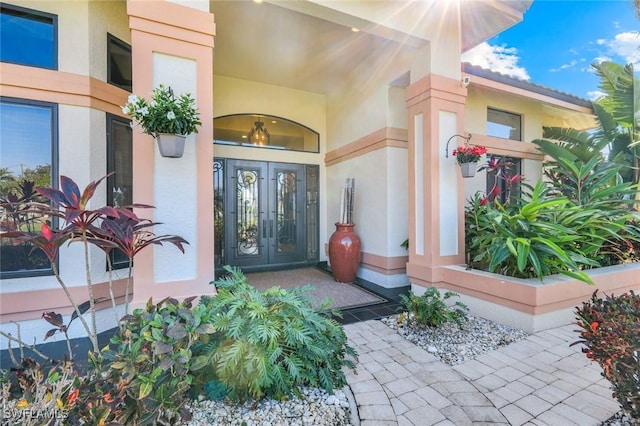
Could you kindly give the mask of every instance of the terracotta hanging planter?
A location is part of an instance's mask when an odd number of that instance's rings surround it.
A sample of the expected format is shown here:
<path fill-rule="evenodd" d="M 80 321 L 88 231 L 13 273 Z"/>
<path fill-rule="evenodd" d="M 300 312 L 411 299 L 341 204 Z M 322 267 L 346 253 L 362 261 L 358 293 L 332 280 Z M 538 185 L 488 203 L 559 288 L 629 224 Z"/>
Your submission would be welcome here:
<path fill-rule="evenodd" d="M 174 158 L 180 158 L 183 156 L 186 137 L 187 136 L 167 133 L 159 133 L 155 138 L 157 142 L 160 153 L 163 157 Z"/>
<path fill-rule="evenodd" d="M 477 169 L 477 162 L 474 162 L 470 163 L 459 163 L 460 168 L 463 178 L 470 178 L 475 176 Z"/>
<path fill-rule="evenodd" d="M 351 283 L 355 281 L 357 276 L 357 271 L 360 263 L 361 241 L 359 237 L 354 231 L 355 224 L 351 223 L 338 223 L 335 224 L 336 230 L 330 237 L 328 249 L 329 260 L 334 277 L 337 282 Z"/>

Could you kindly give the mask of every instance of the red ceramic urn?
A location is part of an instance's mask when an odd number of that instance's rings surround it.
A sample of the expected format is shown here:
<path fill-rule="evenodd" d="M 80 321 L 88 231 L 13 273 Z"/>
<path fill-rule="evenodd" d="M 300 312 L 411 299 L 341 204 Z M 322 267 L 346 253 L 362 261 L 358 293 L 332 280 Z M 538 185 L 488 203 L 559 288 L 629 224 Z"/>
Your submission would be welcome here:
<path fill-rule="evenodd" d="M 328 251 L 330 264 L 335 280 L 339 282 L 350 283 L 356 281 L 357 271 L 360 263 L 361 243 L 360 239 L 354 231 L 355 224 L 351 223 L 335 223 L 336 231 L 330 236 Z"/>

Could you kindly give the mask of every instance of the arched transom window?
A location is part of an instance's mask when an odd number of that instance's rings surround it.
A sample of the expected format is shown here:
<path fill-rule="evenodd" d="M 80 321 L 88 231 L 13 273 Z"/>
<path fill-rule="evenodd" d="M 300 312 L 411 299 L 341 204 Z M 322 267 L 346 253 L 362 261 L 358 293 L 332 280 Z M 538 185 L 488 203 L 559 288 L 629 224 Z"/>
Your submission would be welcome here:
<path fill-rule="evenodd" d="M 214 118 L 214 142 L 218 144 L 297 151 L 310 152 L 319 152 L 319 134 L 305 126 L 295 122 L 279 117 L 261 114 L 235 114 Z"/>

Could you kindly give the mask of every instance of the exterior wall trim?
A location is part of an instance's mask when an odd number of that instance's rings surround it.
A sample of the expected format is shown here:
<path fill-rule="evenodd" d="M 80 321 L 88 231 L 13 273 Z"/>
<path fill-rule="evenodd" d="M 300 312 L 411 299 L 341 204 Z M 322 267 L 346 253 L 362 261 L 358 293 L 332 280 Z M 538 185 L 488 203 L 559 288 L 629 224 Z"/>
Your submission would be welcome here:
<path fill-rule="evenodd" d="M 201 11 L 164 1 L 161 8 L 156 5 L 152 7 L 145 1 L 127 1 L 127 9 L 130 19 L 130 27 L 140 31 L 166 38 L 170 38 L 188 43 L 213 48 L 214 44 L 214 38 L 216 31 L 216 25 L 209 14 L 205 14 Z M 171 21 L 167 23 L 167 16 L 172 16 Z"/>
<path fill-rule="evenodd" d="M 406 264 L 408 260 L 408 256 L 391 257 L 387 257 L 365 252 L 361 252 L 361 260 L 360 267 L 364 268 L 386 275 L 406 274 Z"/>
<path fill-rule="evenodd" d="M 404 129 L 392 127 L 384 127 L 370 134 L 341 147 L 331 151 L 325 154 L 325 166 L 331 166 L 347 160 L 362 156 L 370 152 L 387 147 L 408 148 L 408 131 Z"/>
<path fill-rule="evenodd" d="M 471 145 L 482 145 L 486 147 L 491 154 L 498 155 L 508 156 L 527 159 L 542 161 L 544 160 L 544 155 L 537 149 L 537 145 L 529 142 L 510 140 L 473 133 L 470 142 Z"/>
<path fill-rule="evenodd" d="M 68 105 L 87 107 L 124 117 L 120 106 L 125 104 L 129 93 L 122 89 L 92 77 L 70 73 L 7 63 L 0 63 L 0 74 L 2 78 L 0 86 L 3 96 L 43 101 Z"/>
<path fill-rule="evenodd" d="M 0 305 L 1 319 L 0 323 L 4 324 L 13 321 L 20 321 L 37 319 L 42 317 L 42 313 L 46 311 L 53 311 L 65 315 L 72 314 L 74 310 L 65 294 L 59 286 L 55 288 L 7 293 L 2 294 Z M 96 310 L 111 309 L 111 301 L 109 295 L 109 282 L 93 283 L 94 293 L 96 299 L 107 298 L 102 302 L 96 304 Z M 124 303 L 127 278 L 114 280 L 112 284 L 116 305 Z M 75 302 L 79 304 L 89 299 L 86 283 L 78 286 L 68 288 Z M 132 284 L 130 290 L 134 289 Z"/>

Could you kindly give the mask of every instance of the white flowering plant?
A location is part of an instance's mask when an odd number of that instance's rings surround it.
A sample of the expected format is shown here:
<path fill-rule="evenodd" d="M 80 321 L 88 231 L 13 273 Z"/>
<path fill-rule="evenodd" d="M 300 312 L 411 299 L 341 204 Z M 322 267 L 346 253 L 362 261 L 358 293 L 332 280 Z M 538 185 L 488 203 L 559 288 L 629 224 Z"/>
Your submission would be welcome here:
<path fill-rule="evenodd" d="M 199 113 L 195 106 L 195 100 L 189 93 L 176 96 L 171 88 L 161 84 L 152 91 L 150 102 L 134 94 L 128 96 L 128 101 L 122 108 L 123 113 L 132 117 L 142 128 L 143 132 L 154 137 L 161 133 L 171 133 L 181 135 L 187 135 L 198 132 L 198 127 L 202 124 L 199 117 Z"/>

